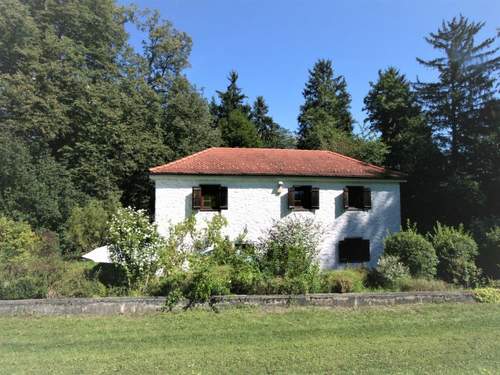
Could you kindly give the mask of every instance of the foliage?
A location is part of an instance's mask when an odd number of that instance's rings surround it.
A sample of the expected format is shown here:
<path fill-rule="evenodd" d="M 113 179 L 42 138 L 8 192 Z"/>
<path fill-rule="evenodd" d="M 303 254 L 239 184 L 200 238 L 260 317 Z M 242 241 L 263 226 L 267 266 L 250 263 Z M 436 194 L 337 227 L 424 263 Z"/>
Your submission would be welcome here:
<path fill-rule="evenodd" d="M 366 271 L 362 269 L 346 269 L 344 270 L 336 270 L 322 273 L 321 276 L 322 292 L 331 293 L 342 293 L 361 292 L 365 290 L 364 284 L 366 277 Z"/>
<path fill-rule="evenodd" d="M 305 149 L 317 149 L 324 148 L 324 145 L 336 130 L 344 131 L 349 134 L 352 132 L 353 119 L 350 113 L 350 106 L 351 98 L 347 91 L 347 86 L 344 76 L 336 76 L 335 78 L 331 61 L 320 59 L 309 72 L 309 77 L 307 82 L 303 91 L 304 103 L 301 107 L 299 116 L 298 147 Z"/>
<path fill-rule="evenodd" d="M 221 145 L 220 130 L 213 127 L 213 120 L 206 100 L 196 88 L 190 84 L 185 77 L 181 76 L 175 79 L 166 95 L 165 126 L 165 141 L 174 152 L 174 157 L 178 158 L 186 156 L 207 148 Z"/>
<path fill-rule="evenodd" d="M 475 219 L 471 225 L 471 229 L 474 239 L 478 245 L 479 249 L 479 253 L 477 259 L 477 263 L 487 277 L 495 279 L 500 279 L 500 217 L 491 216 Z"/>
<path fill-rule="evenodd" d="M 383 254 L 379 259 L 377 265 L 375 269 L 371 271 L 370 280 L 377 286 L 381 286 L 387 288 L 394 289 L 398 284 L 401 280 L 410 278 L 410 273 L 409 269 L 406 265 L 402 263 L 399 257 L 392 255 Z"/>
<path fill-rule="evenodd" d="M 234 110 L 229 113 L 227 117 L 221 119 L 219 123 L 223 144 L 229 147 L 260 147 L 261 143 L 256 129 L 254 125 L 244 113 L 239 110 Z"/>
<path fill-rule="evenodd" d="M 262 96 L 258 96 L 255 100 L 251 110 L 250 117 L 255 126 L 263 147 L 274 148 L 295 148 L 296 140 L 292 133 L 282 127 L 274 121 L 272 117 L 268 115 L 269 109 L 267 104 Z"/>
<path fill-rule="evenodd" d="M 102 201 L 95 199 L 91 199 L 83 206 L 77 206 L 73 208 L 66 224 L 63 236 L 64 246 L 64 254 L 75 258 L 80 257 L 83 253 L 88 252 L 100 246 L 106 245 L 108 240 L 108 223 L 120 205 L 117 197 L 111 197 L 106 200 Z"/>
<path fill-rule="evenodd" d="M 480 40 L 479 35 L 484 25 L 484 22 L 473 22 L 462 16 L 443 22 L 437 32 L 432 33 L 425 39 L 440 54 L 431 60 L 417 59 L 423 66 L 434 69 L 439 78 L 434 82 L 425 82 L 417 81 L 415 85 L 419 99 L 422 103 L 433 130 L 433 135 L 439 145 L 446 160 L 444 176 L 449 183 L 444 185 L 443 204 L 446 211 L 443 219 L 452 224 L 468 223 L 471 217 L 494 213 L 498 205 L 497 193 L 500 187 L 500 180 L 498 176 L 498 162 L 500 158 L 498 117 L 494 114 L 498 108 L 498 89 L 497 80 L 500 63 L 499 49 L 495 45 L 495 36 Z M 458 182 L 462 188 L 473 188 L 470 192 L 466 191 L 459 195 L 460 199 L 465 199 L 475 194 L 476 187 L 482 194 L 486 193 L 482 202 L 471 200 L 456 204 L 457 195 L 453 193 Z"/>
<path fill-rule="evenodd" d="M 51 297 L 69 297 L 73 298 L 98 297 L 102 297 L 107 295 L 106 287 L 96 279 L 92 277 L 91 268 L 83 262 L 67 262 L 59 280 L 52 284 L 50 290 Z"/>
<path fill-rule="evenodd" d="M 417 233 L 416 225 L 412 225 L 408 222 L 406 229 L 400 232 L 391 234 L 384 239 L 384 254 L 398 257 L 405 266 L 407 266 L 412 276 L 417 277 L 432 278 L 436 273 L 436 269 L 438 261 L 435 250 L 430 242 L 423 236 Z"/>
<path fill-rule="evenodd" d="M 210 306 L 212 303 L 211 296 L 228 294 L 230 289 L 230 266 L 220 266 L 214 264 L 203 257 L 196 256 L 190 258 L 190 271 L 187 275 L 183 294 L 188 299 L 188 303 L 187 307 L 191 307 L 196 304 L 209 302 Z"/>
<path fill-rule="evenodd" d="M 123 266 L 126 272 L 128 280 L 129 288 L 136 288 L 140 291 L 144 291 L 147 287 L 149 281 L 153 278 L 159 267 L 159 263 L 160 253 L 164 245 L 156 229 L 156 225 L 150 223 L 149 219 L 144 210 L 134 210 L 131 208 L 119 208 L 111 220 L 109 226 L 109 235 L 110 243 L 109 248 L 111 259 L 115 262 Z"/>
<path fill-rule="evenodd" d="M 435 227 L 433 233 L 429 236 L 435 249 L 439 261 L 437 269 L 438 276 L 442 279 L 448 282 L 461 285 L 465 287 L 471 287 L 477 285 L 480 272 L 475 263 L 475 259 L 478 253 L 476 241 L 467 233 L 462 225 L 456 228 L 443 225 L 438 222 Z"/>
<path fill-rule="evenodd" d="M 397 283 L 397 288 L 402 291 L 444 291 L 449 290 L 453 288 L 453 286 L 441 280 L 422 278 L 401 278 Z"/>
<path fill-rule="evenodd" d="M 485 303 L 493 303 L 497 304 L 500 303 L 500 290 L 496 288 L 479 288 L 474 290 L 474 297 L 478 302 Z"/>
<path fill-rule="evenodd" d="M 316 264 L 315 258 L 318 252 L 318 246 L 321 240 L 322 234 L 321 227 L 309 218 L 304 219 L 292 218 L 288 218 L 281 221 L 276 221 L 267 231 L 258 244 L 259 250 L 262 254 L 263 269 L 270 274 L 277 276 L 293 277 L 314 272 Z"/>

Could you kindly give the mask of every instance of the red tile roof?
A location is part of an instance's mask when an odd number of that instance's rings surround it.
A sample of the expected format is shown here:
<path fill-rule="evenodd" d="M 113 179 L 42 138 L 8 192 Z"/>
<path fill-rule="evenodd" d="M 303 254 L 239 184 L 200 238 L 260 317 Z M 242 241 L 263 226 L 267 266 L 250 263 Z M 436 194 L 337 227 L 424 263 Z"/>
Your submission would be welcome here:
<path fill-rule="evenodd" d="M 318 150 L 276 149 L 256 148 L 223 148 L 217 147 L 207 149 L 164 165 L 154 167 L 149 170 L 152 175 L 171 174 L 194 175 L 259 175 L 282 176 L 312 176 L 335 177 L 375 178 L 382 178 L 405 179 L 405 174 L 383 168 L 351 158 L 335 152 Z"/>

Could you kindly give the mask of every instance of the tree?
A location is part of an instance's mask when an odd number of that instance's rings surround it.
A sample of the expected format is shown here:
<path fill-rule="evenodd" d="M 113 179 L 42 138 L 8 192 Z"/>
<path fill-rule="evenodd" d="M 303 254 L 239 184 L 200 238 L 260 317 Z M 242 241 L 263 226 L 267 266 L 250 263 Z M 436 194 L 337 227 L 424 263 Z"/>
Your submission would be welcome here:
<path fill-rule="evenodd" d="M 137 22 L 141 31 L 147 34 L 147 39 L 143 40 L 144 57 L 147 66 L 146 71 L 147 82 L 158 92 L 166 93 L 175 78 L 179 76 L 183 69 L 189 67 L 189 63 L 188 59 L 191 52 L 192 44 L 191 38 L 184 32 L 179 31 L 174 28 L 171 22 L 160 19 L 160 15 L 158 11 L 152 11 L 143 22 Z"/>
<path fill-rule="evenodd" d="M 448 22 L 443 22 L 437 33 L 432 33 L 425 39 L 432 47 L 441 51 L 444 56 L 428 60 L 417 58 L 418 62 L 425 66 L 436 70 L 439 75 L 439 81 L 427 83 L 419 81 L 415 85 L 419 95 L 427 111 L 435 132 L 436 137 L 447 154 L 449 162 L 449 169 L 451 174 L 462 171 L 470 160 L 471 148 L 477 141 L 485 125 L 483 121 L 483 108 L 494 99 L 496 93 L 494 73 L 500 68 L 500 56 L 495 56 L 498 51 L 493 45 L 495 38 L 488 38 L 476 44 L 475 38 L 485 23 L 470 22 L 467 18 L 461 16 Z"/>
<path fill-rule="evenodd" d="M 212 112 L 218 121 L 223 118 L 227 118 L 232 111 L 238 110 L 249 117 L 251 107 L 244 103 L 246 96 L 242 93 L 242 89 L 237 85 L 238 73 L 234 70 L 230 72 L 228 77 L 229 83 L 225 91 L 216 91 L 220 101 L 220 104 L 216 104 L 213 100 L 212 105 Z"/>
<path fill-rule="evenodd" d="M 350 104 L 351 98 L 347 91 L 347 85 L 343 76 L 334 77 L 334 74 L 331 61 L 320 59 L 309 72 L 309 78 L 303 91 L 304 103 L 301 107 L 299 117 L 298 147 L 308 149 L 325 149 L 329 148 L 329 142 L 335 132 L 339 130 L 350 134 L 352 131 L 353 120 L 350 112 Z"/>
<path fill-rule="evenodd" d="M 237 109 L 230 112 L 227 118 L 222 118 L 220 121 L 220 127 L 222 139 L 225 146 L 232 147 L 260 147 L 261 143 L 257 132 L 253 123 L 248 118 L 246 114 Z"/>
<path fill-rule="evenodd" d="M 500 66 L 500 56 L 496 56 L 499 49 L 492 46 L 496 38 L 489 38 L 476 43 L 476 38 L 484 23 L 470 22 L 467 18 L 460 16 L 442 24 L 436 33 L 431 33 L 425 40 L 444 55 L 430 60 L 417 59 L 422 65 L 437 70 L 438 80 L 434 82 L 416 82 L 415 87 L 433 128 L 433 135 L 438 142 L 446 161 L 445 178 L 440 189 L 445 192 L 442 209 L 444 222 L 451 224 L 468 223 L 473 216 L 480 216 L 489 212 L 490 208 L 495 206 L 497 200 L 494 195 L 485 195 L 485 187 L 491 188 L 490 182 L 485 180 L 485 176 L 498 175 L 498 165 L 484 161 L 499 160 L 498 141 L 498 115 L 488 115 L 494 113 L 497 100 L 496 75 Z M 500 188 L 498 177 L 496 191 Z M 456 202 L 460 200 L 461 204 L 457 207 Z"/>
<path fill-rule="evenodd" d="M 443 172 L 443 161 L 440 153 L 432 138 L 432 132 L 420 107 L 417 102 L 417 98 L 405 76 L 395 68 L 391 67 L 378 73 L 378 80 L 374 83 L 370 82 L 370 90 L 364 101 L 365 106 L 368 116 L 365 122 L 369 124 L 370 131 L 380 134 L 383 142 L 390 148 L 384 164 L 392 169 L 399 169 L 408 174 L 407 183 L 402 185 L 402 204 L 404 216 L 412 221 L 421 223 L 425 229 L 429 229 L 435 219 L 435 207 L 439 207 L 441 199 L 439 187 Z"/>
<path fill-rule="evenodd" d="M 279 124 L 275 123 L 273 119 L 268 114 L 269 109 L 263 97 L 259 95 L 254 102 L 251 112 L 251 119 L 255 126 L 263 146 L 273 148 L 295 148 L 295 139 L 293 134 L 280 126 Z"/>
<path fill-rule="evenodd" d="M 174 152 L 175 158 L 183 157 L 212 146 L 217 146 L 221 144 L 220 130 L 213 127 L 213 120 L 210 114 L 207 101 L 201 95 L 187 80 L 186 78 L 181 76 L 174 80 L 172 86 L 167 95 L 166 101 L 165 120 L 165 128 L 166 142 Z"/>

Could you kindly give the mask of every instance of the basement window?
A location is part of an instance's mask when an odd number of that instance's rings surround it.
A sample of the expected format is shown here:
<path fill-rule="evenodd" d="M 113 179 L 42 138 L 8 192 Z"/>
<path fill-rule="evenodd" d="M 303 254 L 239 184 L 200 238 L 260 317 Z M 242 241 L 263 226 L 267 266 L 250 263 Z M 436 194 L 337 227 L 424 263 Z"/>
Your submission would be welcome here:
<path fill-rule="evenodd" d="M 347 210 L 367 210 L 371 209 L 372 205 L 371 198 L 371 189 L 367 187 L 361 186 L 346 186 L 343 191 L 343 196 L 344 208 Z"/>
<path fill-rule="evenodd" d="M 370 261 L 370 245 L 369 240 L 364 239 L 360 238 L 346 238 L 342 241 L 339 242 L 339 263 L 361 263 Z"/>
<path fill-rule="evenodd" d="M 228 208 L 227 203 L 227 188 L 220 185 L 201 185 L 198 187 L 192 187 L 192 208 L 202 211 L 219 211 Z"/>

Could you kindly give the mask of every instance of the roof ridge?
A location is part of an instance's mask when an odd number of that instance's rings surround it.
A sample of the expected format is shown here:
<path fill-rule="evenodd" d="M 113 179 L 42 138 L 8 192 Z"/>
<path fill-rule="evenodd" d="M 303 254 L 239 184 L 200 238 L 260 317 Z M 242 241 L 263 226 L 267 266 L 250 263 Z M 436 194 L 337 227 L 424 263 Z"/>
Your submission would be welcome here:
<path fill-rule="evenodd" d="M 208 151 L 212 149 L 220 148 L 222 147 L 210 147 L 205 149 L 184 157 L 170 162 L 165 164 L 156 166 L 149 169 L 149 171 L 153 171 L 158 168 L 168 166 L 172 166 L 177 164 L 181 162 L 192 158 Z"/>

